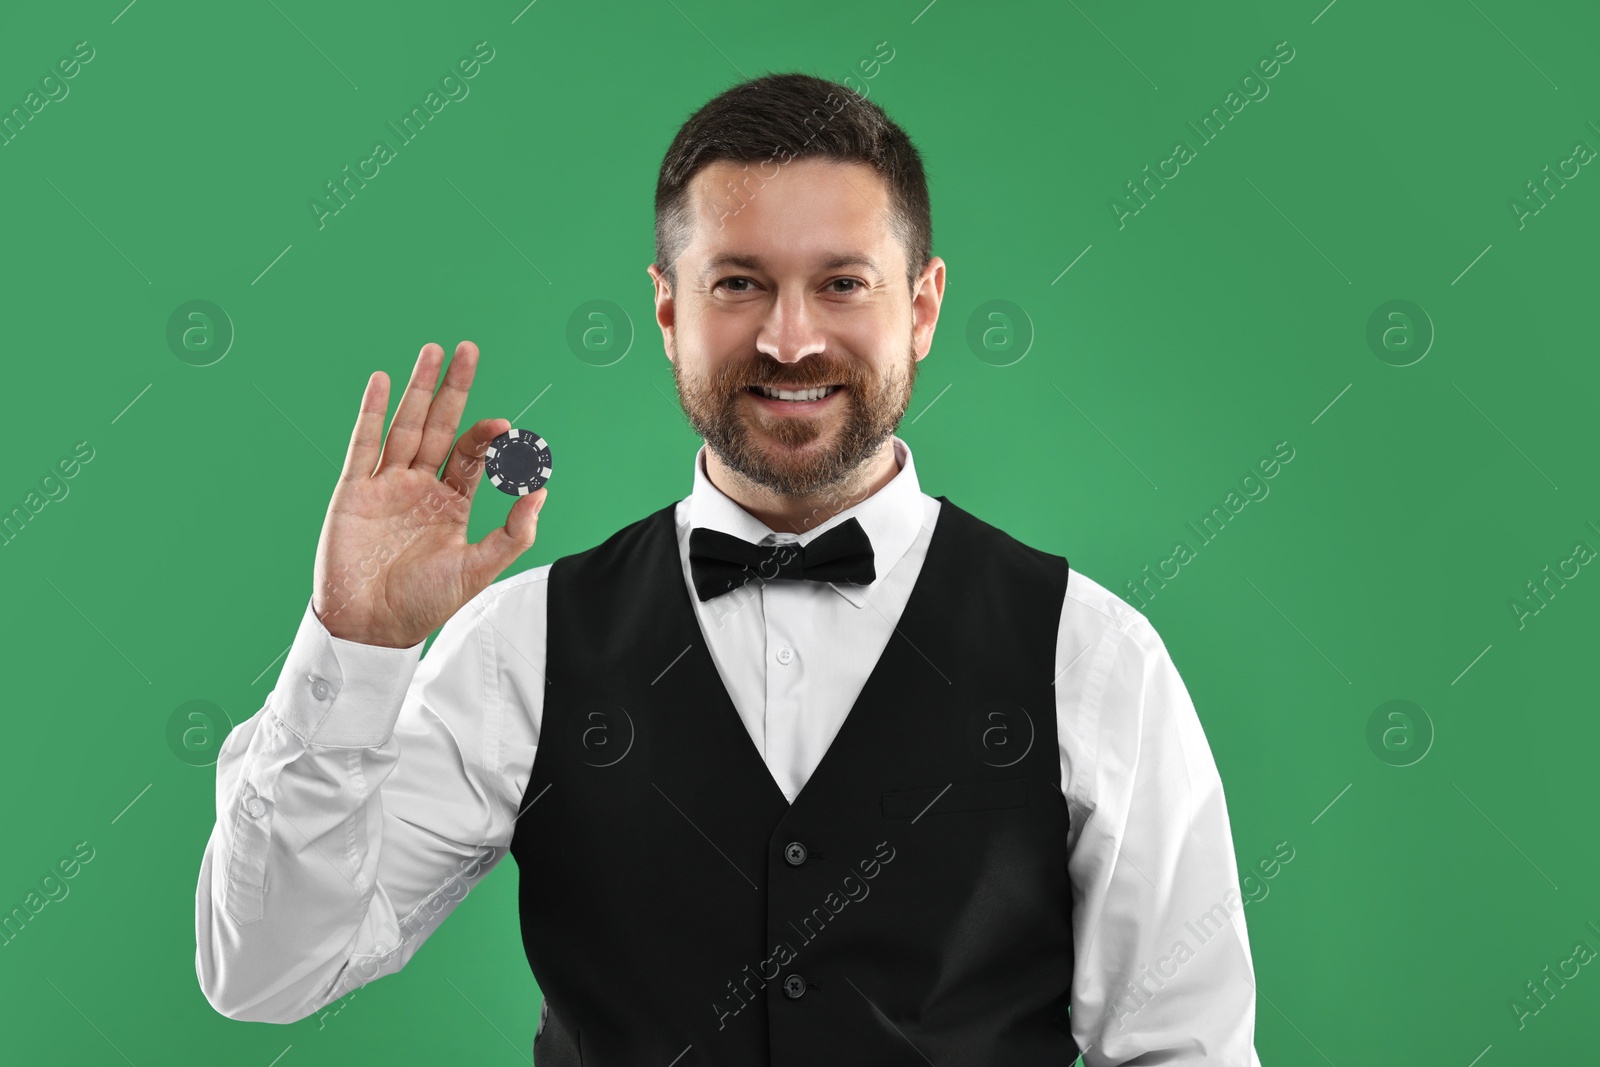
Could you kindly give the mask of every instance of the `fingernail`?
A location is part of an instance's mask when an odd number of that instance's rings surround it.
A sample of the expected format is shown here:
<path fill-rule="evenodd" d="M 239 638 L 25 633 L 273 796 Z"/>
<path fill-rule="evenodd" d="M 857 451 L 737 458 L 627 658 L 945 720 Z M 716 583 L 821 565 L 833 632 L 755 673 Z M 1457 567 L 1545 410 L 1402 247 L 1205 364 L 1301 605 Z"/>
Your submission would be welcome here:
<path fill-rule="evenodd" d="M 534 509 L 536 518 L 548 498 L 547 496 L 536 503 Z"/>

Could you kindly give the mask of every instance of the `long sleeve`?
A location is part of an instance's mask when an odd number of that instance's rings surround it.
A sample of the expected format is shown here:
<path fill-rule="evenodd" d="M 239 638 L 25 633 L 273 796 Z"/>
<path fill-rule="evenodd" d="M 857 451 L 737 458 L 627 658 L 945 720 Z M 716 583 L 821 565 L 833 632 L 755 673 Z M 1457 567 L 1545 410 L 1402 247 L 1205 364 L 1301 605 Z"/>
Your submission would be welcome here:
<path fill-rule="evenodd" d="M 1069 602 L 1063 616 L 1058 702 L 1064 756 L 1074 771 L 1066 791 L 1074 821 L 1068 866 L 1074 894 L 1075 969 L 1070 1023 L 1087 1067 L 1142 1063 L 1260 1066 L 1254 1049 L 1255 985 L 1228 814 L 1217 768 L 1190 697 L 1162 640 L 1146 618 L 1088 581 L 1077 586 L 1100 610 Z"/>
<path fill-rule="evenodd" d="M 516 799 L 488 765 L 501 739 L 499 692 L 491 666 L 494 625 L 490 617 L 501 586 L 491 586 L 445 623 L 429 651 L 370 646 L 334 638 L 307 607 L 274 689 L 261 709 L 231 732 L 218 754 L 215 825 L 204 851 L 196 896 L 196 968 L 202 990 L 215 1010 L 233 1019 L 288 1023 L 307 1016 L 368 981 L 399 970 L 467 893 L 506 853 Z"/>

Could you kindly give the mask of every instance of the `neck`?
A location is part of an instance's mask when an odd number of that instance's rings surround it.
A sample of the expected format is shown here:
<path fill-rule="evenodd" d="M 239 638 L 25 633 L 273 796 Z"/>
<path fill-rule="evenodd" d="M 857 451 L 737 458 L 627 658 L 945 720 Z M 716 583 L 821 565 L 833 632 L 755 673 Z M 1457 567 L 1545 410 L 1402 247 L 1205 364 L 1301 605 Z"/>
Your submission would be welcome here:
<path fill-rule="evenodd" d="M 892 438 L 843 482 L 809 495 L 787 496 L 755 483 L 723 463 L 713 450 L 705 451 L 705 473 L 714 486 L 773 531 L 801 534 L 818 527 L 836 515 L 868 498 L 889 483 L 899 471 Z"/>

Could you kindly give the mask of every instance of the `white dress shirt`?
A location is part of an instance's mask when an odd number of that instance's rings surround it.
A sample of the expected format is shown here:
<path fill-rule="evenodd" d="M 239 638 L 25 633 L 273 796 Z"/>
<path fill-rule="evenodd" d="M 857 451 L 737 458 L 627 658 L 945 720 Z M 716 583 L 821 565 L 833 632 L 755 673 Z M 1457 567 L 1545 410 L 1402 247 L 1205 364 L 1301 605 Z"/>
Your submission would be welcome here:
<path fill-rule="evenodd" d="M 547 563 L 493 583 L 446 622 L 428 652 L 363 645 L 330 636 L 308 605 L 275 687 L 262 709 L 231 731 L 217 759 L 217 819 L 202 860 L 196 900 L 197 974 L 211 1006 L 232 1019 L 289 1022 L 306 1017 L 367 981 L 400 970 L 459 900 L 506 855 L 538 744 L 544 689 Z M 1062 789 L 1072 814 L 1069 855 L 1075 949 L 1070 1026 L 1088 1067 L 1140 1062 L 1260 1066 L 1253 1045 L 1254 979 L 1224 792 L 1196 711 L 1162 640 L 1143 614 L 1071 567 L 1057 635 L 1055 688 Z M 674 512 L 684 580 L 720 677 L 777 786 L 792 802 L 828 748 L 890 637 L 921 570 L 940 503 L 920 490 L 910 448 L 896 435 L 897 475 L 877 492 L 803 534 L 775 533 L 716 488 L 704 471 L 705 445 L 695 455 L 693 489 Z M 747 539 L 807 542 L 853 516 L 871 539 L 878 578 L 866 586 L 760 579 L 703 603 L 694 594 L 688 562 L 689 531 L 702 525 Z"/>

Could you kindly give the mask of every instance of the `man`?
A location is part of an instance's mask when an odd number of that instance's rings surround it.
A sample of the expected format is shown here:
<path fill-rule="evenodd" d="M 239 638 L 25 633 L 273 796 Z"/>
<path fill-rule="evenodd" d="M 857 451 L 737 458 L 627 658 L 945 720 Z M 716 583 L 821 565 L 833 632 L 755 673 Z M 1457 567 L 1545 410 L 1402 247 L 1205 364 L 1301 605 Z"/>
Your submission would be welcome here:
<path fill-rule="evenodd" d="M 218 819 L 204 856 L 197 896 L 197 973 L 210 1004 L 233 1019 L 290 1022 L 403 965 L 469 889 L 509 851 L 518 859 L 522 940 L 544 1000 L 534 1050 L 538 1065 L 1068 1063 L 1256 1064 L 1252 971 L 1224 796 L 1199 720 L 1163 643 L 1145 617 L 1089 578 L 919 487 L 910 449 L 895 433 L 937 325 L 946 265 L 931 253 L 930 201 L 916 148 L 878 107 L 827 81 L 788 73 L 740 83 L 690 117 L 666 153 L 656 191 L 655 312 L 686 416 L 701 437 L 691 493 L 575 556 L 495 580 L 533 542 L 546 488 L 515 502 L 504 525 L 473 546 L 464 537 L 481 458 L 507 420 L 486 418 L 455 438 L 479 352 L 462 341 L 435 396 L 444 351 L 425 345 L 384 442 L 388 377 L 371 376 L 318 546 L 313 595 L 268 704 L 231 734 L 218 759 Z"/>

